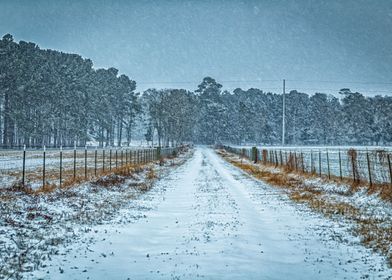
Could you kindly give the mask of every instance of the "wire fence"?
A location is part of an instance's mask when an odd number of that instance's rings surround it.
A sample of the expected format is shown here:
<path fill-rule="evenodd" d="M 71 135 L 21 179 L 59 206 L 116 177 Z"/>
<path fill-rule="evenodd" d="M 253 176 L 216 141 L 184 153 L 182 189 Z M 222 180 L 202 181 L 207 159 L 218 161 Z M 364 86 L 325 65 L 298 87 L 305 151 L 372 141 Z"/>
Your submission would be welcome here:
<path fill-rule="evenodd" d="M 366 182 L 371 185 L 376 184 L 390 184 L 392 187 L 392 153 L 390 150 L 378 149 L 370 149 L 364 150 L 351 148 L 349 149 L 316 149 L 318 150 L 304 148 L 286 149 L 278 149 L 251 147 L 246 148 L 227 146 L 223 146 L 224 149 L 253 161 L 285 168 L 290 171 L 294 171 L 313 174 L 322 177 L 345 179 L 349 179 L 356 183 Z"/>
<path fill-rule="evenodd" d="M 125 168 L 160 160 L 164 158 L 176 155 L 184 149 L 184 146 L 166 148 L 161 147 L 137 149 L 133 148 L 104 148 L 88 149 L 87 147 L 83 149 L 61 149 L 21 150 L 0 150 L 0 188 L 15 186 L 25 186 L 35 189 L 46 186 L 59 187 L 75 182 L 86 181 L 99 176 Z"/>

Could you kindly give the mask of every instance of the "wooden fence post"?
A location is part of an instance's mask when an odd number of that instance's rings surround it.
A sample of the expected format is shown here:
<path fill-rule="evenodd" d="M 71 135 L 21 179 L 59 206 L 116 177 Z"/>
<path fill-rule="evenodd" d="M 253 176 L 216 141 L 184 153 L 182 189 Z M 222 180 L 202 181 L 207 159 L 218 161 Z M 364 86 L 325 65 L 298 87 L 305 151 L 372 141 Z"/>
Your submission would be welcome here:
<path fill-rule="evenodd" d="M 284 152 L 284 163 L 285 167 L 289 169 L 290 168 L 289 164 L 290 156 L 287 151 L 286 149 Z"/>
<path fill-rule="evenodd" d="M 252 147 L 252 161 L 255 163 L 257 163 L 258 160 L 257 155 L 257 147 Z"/>
<path fill-rule="evenodd" d="M 157 147 L 156 152 L 156 154 L 157 160 L 161 160 L 161 147 Z"/>

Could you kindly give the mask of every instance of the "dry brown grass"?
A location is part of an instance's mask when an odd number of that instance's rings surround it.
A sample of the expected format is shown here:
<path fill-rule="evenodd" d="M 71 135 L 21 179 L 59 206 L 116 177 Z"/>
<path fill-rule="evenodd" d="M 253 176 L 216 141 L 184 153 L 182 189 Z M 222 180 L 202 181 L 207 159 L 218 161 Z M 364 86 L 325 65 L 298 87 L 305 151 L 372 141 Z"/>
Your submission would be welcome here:
<path fill-rule="evenodd" d="M 146 165 L 140 164 L 129 164 L 121 167 L 103 170 L 97 170 L 96 175 L 95 174 L 95 170 L 92 168 L 87 169 L 87 177 L 85 177 L 85 168 L 76 168 L 75 178 L 73 169 L 63 170 L 62 176 L 61 189 L 68 189 L 86 182 L 93 181 L 93 183 L 101 183 L 106 184 L 103 182 L 98 182 L 99 180 L 106 176 L 116 175 L 134 179 L 133 174 L 143 171 L 146 167 Z M 45 177 L 46 185 L 34 190 L 32 190 L 29 184 L 24 185 L 19 181 L 14 184 L 9 188 L 3 190 L 11 192 L 20 192 L 26 194 L 32 194 L 36 195 L 49 193 L 52 192 L 60 187 L 59 180 L 59 173 L 48 170 Z M 26 174 L 26 182 L 42 182 L 43 178 L 42 174 L 42 170 L 36 170 L 35 172 Z"/>
<path fill-rule="evenodd" d="M 152 168 L 150 168 L 147 172 L 146 178 L 149 180 L 152 180 L 158 178 L 158 177 L 154 169 Z"/>
<path fill-rule="evenodd" d="M 45 185 L 41 187 L 34 191 L 34 194 L 45 194 L 53 192 L 57 187 L 55 184 L 51 184 L 47 183 Z"/>
<path fill-rule="evenodd" d="M 124 183 L 126 179 L 126 177 L 114 174 L 112 174 L 105 176 L 101 177 L 92 183 L 92 185 L 100 187 L 110 188 L 111 187 L 118 186 Z"/>
<path fill-rule="evenodd" d="M 112 167 L 107 166 L 103 171 L 101 166 L 96 170 L 90 166 L 87 167 L 87 177 L 85 167 L 80 165 L 74 170 L 72 165 L 63 166 L 61 186 L 60 185 L 60 174 L 58 168 L 49 167 L 45 173 L 46 186 L 33 191 L 30 185 L 31 182 L 38 183 L 43 181 L 43 168 L 37 168 L 31 171 L 26 171 L 25 178 L 26 183 L 24 186 L 19 180 L 10 187 L 1 189 L 0 188 L 0 193 L 12 192 L 37 195 L 51 192 L 59 188 L 65 190 L 89 181 L 99 180 L 99 178 L 113 174 L 130 178 L 134 178 L 134 174 L 143 171 L 152 163 L 159 163 L 160 165 L 164 165 L 168 159 L 175 159 L 174 154 L 159 160 L 146 163 L 135 164 L 135 163 L 124 164 L 121 166 L 115 167 L 115 163 L 112 162 Z M 19 171 L 12 171 L 7 174 L 9 177 L 21 178 L 23 174 Z M 146 175 L 152 179 L 156 179 L 156 175 L 153 170 Z M 170 165 L 173 166 L 177 165 L 174 160 L 170 160 Z M 84 154 L 78 154 L 78 158 L 84 159 Z M 101 162 L 100 155 L 98 155 L 98 161 Z M 181 152 L 187 152 L 186 148 Z"/>
<path fill-rule="evenodd" d="M 392 202 L 392 186 L 389 184 L 385 184 L 372 184 L 372 186 L 368 186 L 368 193 L 371 194 L 378 193 L 379 197 L 384 200 L 391 202 Z"/>
<path fill-rule="evenodd" d="M 372 220 L 368 219 L 369 220 L 364 220 L 360 222 L 358 227 L 355 231 L 358 236 L 361 237 L 361 242 L 367 247 L 379 252 L 381 252 L 386 255 L 390 265 L 392 268 L 392 253 L 390 247 L 392 243 L 392 226 L 383 226 L 382 222 L 376 222 Z"/>
<path fill-rule="evenodd" d="M 364 219 L 360 209 L 348 203 L 336 201 L 332 199 L 324 192 L 315 186 L 305 184 L 305 180 L 312 177 L 317 178 L 317 174 L 294 172 L 290 169 L 279 169 L 278 174 L 267 169 L 272 165 L 256 165 L 243 161 L 234 155 L 221 150 L 217 152 L 227 161 L 251 175 L 268 183 L 274 186 L 285 189 L 289 194 L 289 198 L 296 202 L 305 204 L 313 210 L 321 213 L 329 218 L 333 218 L 338 215 L 346 220 L 355 223 L 354 233 L 360 237 L 363 244 L 368 247 L 387 256 L 388 261 L 390 266 L 392 266 L 392 254 L 391 250 L 392 238 L 392 226 L 384 226 L 384 221 L 374 218 L 368 218 Z M 350 186 L 350 193 L 357 191 L 361 188 L 366 187 L 369 194 L 377 192 L 382 199 L 390 201 L 392 196 L 392 188 L 387 185 L 380 185 L 364 186 L 357 182 L 352 182 L 352 180 L 341 180 L 337 177 L 331 177 L 330 181 L 338 183 L 345 183 Z M 323 177 L 324 180 L 329 181 L 328 177 Z"/>

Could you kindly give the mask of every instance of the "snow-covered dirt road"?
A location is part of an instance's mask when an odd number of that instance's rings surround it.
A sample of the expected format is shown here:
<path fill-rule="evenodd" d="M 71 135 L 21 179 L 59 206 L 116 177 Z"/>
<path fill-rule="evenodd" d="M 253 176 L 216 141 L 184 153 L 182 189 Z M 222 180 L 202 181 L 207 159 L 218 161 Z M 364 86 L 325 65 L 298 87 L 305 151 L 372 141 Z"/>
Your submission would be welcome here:
<path fill-rule="evenodd" d="M 374 254 L 358 244 L 357 240 L 348 234 L 346 228 L 309 211 L 304 206 L 295 204 L 289 200 L 284 193 L 250 177 L 221 159 L 213 150 L 201 147 L 196 149 L 194 156 L 187 162 L 159 181 L 153 189 L 138 200 L 134 209 L 125 209 L 124 212 L 134 211 L 136 216 L 145 217 L 128 223 L 97 226 L 85 234 L 97 241 L 86 244 L 76 244 L 70 247 L 67 252 L 48 261 L 48 266 L 27 276 L 34 278 L 57 279 L 193 279 L 197 278 L 212 279 L 350 279 L 371 278 L 389 279 L 392 270 L 388 269 L 382 257 Z"/>

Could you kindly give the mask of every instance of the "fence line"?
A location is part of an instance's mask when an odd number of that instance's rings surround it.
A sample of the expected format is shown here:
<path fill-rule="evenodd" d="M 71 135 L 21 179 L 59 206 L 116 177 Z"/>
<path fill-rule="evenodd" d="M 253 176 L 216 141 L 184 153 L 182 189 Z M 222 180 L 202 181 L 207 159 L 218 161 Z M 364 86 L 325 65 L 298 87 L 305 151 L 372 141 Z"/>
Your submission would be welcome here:
<path fill-rule="evenodd" d="M 392 187 L 392 174 L 391 151 L 376 149 L 372 150 L 368 149 L 364 150 L 356 149 L 333 149 L 329 148 L 316 150 L 303 148 L 289 149 L 282 149 L 262 148 L 254 147 L 250 148 L 227 146 L 223 146 L 224 149 L 241 157 L 247 158 L 255 163 L 259 162 L 266 164 L 283 167 L 290 171 L 309 173 L 330 179 L 333 177 L 341 179 L 349 179 L 356 183 L 367 183 L 371 186 L 374 184 L 390 184 Z"/>
<path fill-rule="evenodd" d="M 183 151 L 186 146 L 180 146 L 171 148 L 165 147 L 134 149 L 130 148 L 102 148 L 93 150 L 86 148 L 82 150 L 77 148 L 71 149 L 66 149 L 48 150 L 45 148 L 42 150 L 4 151 L 0 151 L 0 188 L 15 186 L 26 186 L 35 189 L 46 186 L 59 187 L 75 182 L 83 181 L 118 170 L 136 165 L 157 161 L 167 157 L 174 156 Z"/>

